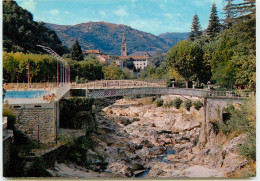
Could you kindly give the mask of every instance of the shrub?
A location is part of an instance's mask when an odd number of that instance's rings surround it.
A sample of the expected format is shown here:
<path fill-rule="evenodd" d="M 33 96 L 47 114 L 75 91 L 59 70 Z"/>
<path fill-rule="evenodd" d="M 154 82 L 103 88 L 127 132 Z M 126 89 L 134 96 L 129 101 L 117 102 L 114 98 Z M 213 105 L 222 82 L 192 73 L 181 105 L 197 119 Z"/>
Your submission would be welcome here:
<path fill-rule="evenodd" d="M 155 100 L 155 104 L 158 108 L 159 107 L 163 106 L 164 101 L 162 100 L 164 99 L 158 98 Z"/>
<path fill-rule="evenodd" d="M 241 155 L 249 159 L 256 161 L 256 134 L 255 130 L 251 132 L 250 132 L 244 144 L 241 144 L 240 148 L 239 152 L 240 150 L 240 155 Z"/>
<path fill-rule="evenodd" d="M 190 109 L 192 106 L 192 101 L 190 100 L 186 100 L 184 103 L 184 105 L 186 109 L 186 110 L 190 111 Z"/>
<path fill-rule="evenodd" d="M 153 97 L 145 97 L 141 98 L 141 100 L 139 102 L 140 105 L 147 105 L 152 104 L 153 100 Z"/>
<path fill-rule="evenodd" d="M 196 100 L 198 101 L 193 102 L 193 105 L 195 109 L 199 111 L 200 109 L 203 105 L 203 104 L 200 100 Z"/>
<path fill-rule="evenodd" d="M 6 108 L 3 109 L 3 116 L 7 117 L 8 118 L 7 129 L 12 129 L 12 130 L 14 129 L 14 125 L 16 120 L 16 117 L 14 113 L 13 114 L 13 110 L 9 107 L 5 106 Z"/>
<path fill-rule="evenodd" d="M 173 106 L 173 101 L 168 101 L 164 103 L 164 107 L 169 107 Z"/>
<path fill-rule="evenodd" d="M 178 109 L 179 109 L 181 105 L 183 102 L 184 101 L 179 98 L 175 98 L 173 101 L 173 103 L 172 103 L 175 108 Z"/>

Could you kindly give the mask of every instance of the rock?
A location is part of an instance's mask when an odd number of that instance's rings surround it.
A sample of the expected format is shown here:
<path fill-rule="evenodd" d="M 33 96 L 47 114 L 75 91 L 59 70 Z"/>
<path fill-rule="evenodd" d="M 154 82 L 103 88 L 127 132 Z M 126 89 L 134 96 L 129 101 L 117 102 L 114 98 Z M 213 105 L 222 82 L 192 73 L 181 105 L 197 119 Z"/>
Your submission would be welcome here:
<path fill-rule="evenodd" d="M 116 173 L 121 175 L 119 176 L 126 177 L 132 177 L 133 175 L 134 169 L 128 166 L 128 165 L 125 161 L 122 161 L 118 162 L 114 162 L 108 165 L 108 170 L 112 172 L 112 173 Z"/>

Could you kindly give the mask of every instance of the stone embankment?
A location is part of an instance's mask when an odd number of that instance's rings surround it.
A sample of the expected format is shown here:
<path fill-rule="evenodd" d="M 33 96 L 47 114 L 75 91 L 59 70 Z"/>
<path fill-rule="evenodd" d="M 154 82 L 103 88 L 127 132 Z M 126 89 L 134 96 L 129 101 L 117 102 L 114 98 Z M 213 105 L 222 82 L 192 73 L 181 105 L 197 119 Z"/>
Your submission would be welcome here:
<path fill-rule="evenodd" d="M 185 110 L 184 108 L 176 109 L 172 107 L 171 108 L 157 107 L 146 99 L 145 103 L 143 99 L 133 100 L 121 99 L 108 106 L 96 105 L 103 110 L 95 115 L 98 122 L 98 128 L 97 133 L 92 134 L 92 138 L 98 145 L 92 150 L 90 150 L 86 153 L 88 166 L 84 168 L 71 163 L 56 163 L 54 168 L 48 171 L 54 176 L 72 177 L 144 177 L 145 173 L 147 178 L 162 177 L 225 177 L 240 169 L 248 163 L 238 155 L 237 145 L 243 141 L 244 134 L 231 140 L 224 140 L 221 135 L 211 135 L 211 140 L 215 138 L 215 144 L 211 145 L 207 144 L 202 147 L 200 143 L 200 138 L 203 127 L 204 117 L 204 107 L 197 111 L 192 107 L 190 111 Z M 174 96 L 163 96 L 164 100 L 174 99 Z M 187 97 L 182 97 L 182 99 L 187 99 Z"/>

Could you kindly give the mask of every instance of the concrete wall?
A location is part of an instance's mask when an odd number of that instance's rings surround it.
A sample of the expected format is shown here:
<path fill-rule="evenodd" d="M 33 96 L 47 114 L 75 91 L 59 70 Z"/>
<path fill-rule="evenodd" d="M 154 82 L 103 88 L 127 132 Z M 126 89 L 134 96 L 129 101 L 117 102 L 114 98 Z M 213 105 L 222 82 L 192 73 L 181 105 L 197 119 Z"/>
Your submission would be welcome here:
<path fill-rule="evenodd" d="M 31 140 L 41 143 L 54 142 L 56 139 L 56 134 L 59 116 L 57 110 L 60 110 L 58 109 L 58 105 L 55 101 L 50 103 L 42 104 L 29 104 L 11 105 L 13 111 L 16 116 L 16 122 L 15 127 Z"/>

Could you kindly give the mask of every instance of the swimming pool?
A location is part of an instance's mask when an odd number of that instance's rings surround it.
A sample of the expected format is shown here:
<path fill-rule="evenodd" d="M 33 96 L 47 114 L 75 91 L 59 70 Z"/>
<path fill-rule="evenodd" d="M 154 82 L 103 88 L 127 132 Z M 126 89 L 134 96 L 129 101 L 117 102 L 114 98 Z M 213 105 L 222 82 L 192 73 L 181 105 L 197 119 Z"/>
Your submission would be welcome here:
<path fill-rule="evenodd" d="M 6 91 L 5 96 L 5 98 L 35 98 L 40 96 L 47 92 L 48 91 L 42 90 L 34 90 L 32 91 Z"/>

